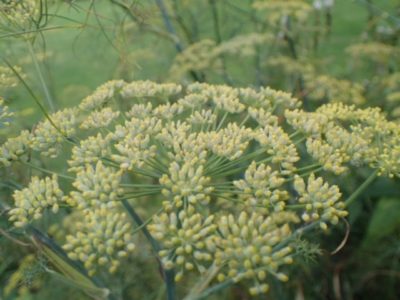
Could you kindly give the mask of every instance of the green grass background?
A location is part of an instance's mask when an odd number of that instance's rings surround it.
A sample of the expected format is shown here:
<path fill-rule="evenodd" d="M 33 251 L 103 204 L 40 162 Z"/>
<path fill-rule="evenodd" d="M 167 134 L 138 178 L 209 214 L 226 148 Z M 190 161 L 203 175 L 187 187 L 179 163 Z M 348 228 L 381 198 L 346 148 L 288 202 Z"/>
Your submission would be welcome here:
<path fill-rule="evenodd" d="M 58 107 L 70 106 L 79 102 L 83 96 L 87 95 L 96 87 L 108 80 L 118 78 L 116 71 L 117 67 L 122 64 L 120 51 L 117 51 L 109 40 L 113 40 L 119 25 L 115 20 L 122 20 L 123 14 L 116 7 L 112 7 L 108 1 L 96 2 L 96 12 L 100 15 L 97 20 L 92 14 L 89 18 L 84 11 L 88 9 L 89 1 L 78 1 L 80 11 L 67 4 L 60 5 L 57 12 L 58 16 L 67 16 L 70 20 L 54 17 L 50 21 L 50 26 L 77 26 L 88 23 L 80 28 L 72 28 L 56 29 L 43 32 L 43 40 L 39 38 L 36 49 L 38 53 L 45 52 L 50 55 L 42 65 L 48 85 Z M 337 0 L 333 10 L 332 34 L 328 40 L 322 43 L 316 57 L 327 61 L 326 72 L 339 77 L 348 72 L 347 58 L 343 50 L 350 44 L 359 41 L 363 32 L 368 14 L 366 0 Z M 130 41 L 126 42 L 127 49 L 123 50 L 128 53 L 139 49 L 150 48 L 160 55 L 145 55 L 129 67 L 129 76 L 138 79 L 144 79 L 163 80 L 169 66 L 165 56 L 173 57 L 175 53 L 172 45 L 160 39 L 150 37 L 145 39 L 133 36 Z M 6 55 L 7 59 L 17 65 L 22 56 L 29 59 L 29 54 L 25 45 L 17 39 L 11 40 L 2 39 L 0 43 L 0 47 Z M 11 106 L 16 111 L 33 106 L 29 95 L 22 93 L 20 88 L 17 95 L 11 95 Z M 393 8 L 398 0 L 380 0 L 374 2 L 373 10 L 382 13 L 393 14 Z M 26 70 L 29 75 L 27 81 L 42 99 L 44 96 L 35 72 L 27 66 Z M 37 120 L 41 115 L 33 114 L 32 119 Z M 232 68 L 241 68 L 239 63 Z M 117 45 L 120 49 L 124 47 Z"/>

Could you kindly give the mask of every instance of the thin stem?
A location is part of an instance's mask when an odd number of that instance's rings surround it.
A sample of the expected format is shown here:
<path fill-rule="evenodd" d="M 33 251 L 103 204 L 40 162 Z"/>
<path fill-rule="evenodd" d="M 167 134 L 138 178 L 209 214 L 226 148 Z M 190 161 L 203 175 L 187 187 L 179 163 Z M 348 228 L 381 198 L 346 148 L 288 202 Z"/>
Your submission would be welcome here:
<path fill-rule="evenodd" d="M 64 26 L 57 26 L 41 28 L 31 30 L 15 32 L 8 33 L 1 35 L 0 34 L 0 39 L 18 36 L 21 35 L 26 35 L 32 33 L 36 33 L 46 31 L 69 28 L 74 29 L 80 28 L 80 26 L 76 26 L 72 25 L 68 26 L 66 25 L 62 25 Z"/>
<path fill-rule="evenodd" d="M 218 126 L 217 125 L 216 131 L 221 130 L 219 129 L 223 126 L 224 122 L 228 115 L 228 112 L 225 112 L 225 113 L 221 119 Z"/>
<path fill-rule="evenodd" d="M 143 169 L 138 168 L 134 168 L 133 171 L 133 173 L 135 173 L 152 178 L 159 178 L 161 174 L 159 174 Z"/>
<path fill-rule="evenodd" d="M 298 173 L 302 173 L 300 172 L 306 171 L 310 169 L 313 169 L 317 167 L 321 167 L 322 166 L 318 163 L 310 165 L 300 168 L 299 168 L 295 171 Z"/>
<path fill-rule="evenodd" d="M 48 104 L 50 111 L 54 112 L 55 110 L 55 106 L 45 81 L 35 53 L 32 45 L 29 41 L 27 42 L 29 51 L 40 82 Z"/>
<path fill-rule="evenodd" d="M 38 170 L 48 174 L 54 174 L 58 176 L 59 177 L 64 178 L 70 180 L 75 180 L 75 178 L 71 176 L 66 175 L 59 173 L 43 168 L 37 166 L 28 162 L 24 161 L 19 161 L 24 164 L 25 164 L 30 167 Z"/>
<path fill-rule="evenodd" d="M 272 251 L 275 252 L 287 245 L 290 242 L 306 232 L 307 232 L 318 226 L 320 223 L 320 221 L 315 221 L 317 222 L 314 222 L 304 226 L 297 229 L 287 238 L 275 246 L 274 246 Z"/>
<path fill-rule="evenodd" d="M 133 234 L 134 234 L 139 231 L 141 230 L 150 223 L 153 219 L 155 215 L 157 215 L 163 211 L 163 208 L 159 209 L 158 211 L 145 221 L 144 221 L 142 225 L 140 225 L 137 227 L 136 227 L 132 233 Z"/>
<path fill-rule="evenodd" d="M 137 193 L 131 192 L 133 193 L 127 192 L 125 192 L 126 198 L 125 196 L 124 200 L 131 199 L 133 199 L 148 196 L 157 194 L 161 191 L 159 190 L 155 190 L 157 191 L 149 191 Z"/>
<path fill-rule="evenodd" d="M 291 209 L 301 209 L 306 207 L 306 205 L 304 204 L 289 204 L 285 206 L 286 208 Z"/>
<path fill-rule="evenodd" d="M 150 243 L 155 253 L 155 255 L 160 266 L 164 277 L 167 290 L 167 300 L 174 300 L 176 299 L 175 295 L 175 291 L 174 270 L 165 270 L 158 256 L 158 253 L 161 248 L 157 241 L 152 237 L 145 224 L 140 217 L 135 211 L 128 201 L 124 199 L 122 203 L 124 207 L 128 213 L 135 222 L 141 229 L 146 238 Z"/>
<path fill-rule="evenodd" d="M 146 188 L 151 188 L 160 187 L 160 185 L 156 184 L 129 184 L 121 183 L 120 186 L 125 187 L 141 188 L 145 187 Z"/>
<path fill-rule="evenodd" d="M 313 169 L 310 170 L 304 173 L 299 175 L 300 177 L 304 177 L 311 174 L 312 173 L 316 173 L 324 169 L 323 168 L 321 165 L 320 167 Z M 292 177 L 288 178 L 283 182 L 287 183 L 292 181 L 295 179 Z"/>
<path fill-rule="evenodd" d="M 190 298 L 190 300 L 194 300 L 207 299 L 210 295 L 228 287 L 234 284 L 234 281 L 231 279 L 228 280 L 223 282 L 215 285 L 207 289 L 199 295 Z"/>
<path fill-rule="evenodd" d="M 370 174 L 370 175 L 364 182 L 364 183 L 359 186 L 345 202 L 346 207 L 347 206 L 351 205 L 364 190 L 374 181 L 378 174 L 378 170 L 375 170 L 374 172 Z"/>
<path fill-rule="evenodd" d="M 214 174 L 218 174 L 221 172 L 229 169 L 234 166 L 247 160 L 252 159 L 265 152 L 265 149 L 259 149 L 259 150 L 252 152 L 241 157 L 235 160 L 231 161 L 229 161 L 223 165 L 217 170 L 216 170 L 212 173 L 206 175 L 213 176 Z"/>
<path fill-rule="evenodd" d="M 143 162 L 152 168 L 156 171 L 160 172 L 161 173 L 167 173 L 167 170 L 164 165 L 160 165 L 159 162 L 156 161 L 150 158 L 149 158 Z"/>
<path fill-rule="evenodd" d="M 15 68 L 4 58 L 2 59 L 5 63 L 13 72 L 21 82 L 39 107 L 42 112 L 46 118 L 55 129 L 63 136 L 68 140 L 69 139 L 66 135 L 53 121 L 43 105 L 35 94 L 29 86 Z"/>
<path fill-rule="evenodd" d="M 240 127 L 241 127 L 247 122 L 250 117 L 250 115 L 251 114 L 247 113 L 246 117 L 243 119 L 239 126 Z"/>

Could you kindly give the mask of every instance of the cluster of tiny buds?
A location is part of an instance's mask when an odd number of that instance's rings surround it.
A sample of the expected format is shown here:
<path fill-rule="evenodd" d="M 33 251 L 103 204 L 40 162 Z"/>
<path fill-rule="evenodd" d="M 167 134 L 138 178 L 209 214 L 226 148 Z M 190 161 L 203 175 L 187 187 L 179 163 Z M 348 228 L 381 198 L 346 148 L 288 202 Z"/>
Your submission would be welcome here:
<path fill-rule="evenodd" d="M 77 109 L 73 108 L 71 109 L 66 109 L 55 113 L 49 116 L 49 119 L 42 122 L 37 125 L 33 132 L 31 140 L 31 148 L 36 151 L 40 151 L 42 155 L 52 157 L 56 157 L 61 150 L 61 144 L 65 139 L 74 135 L 76 131 L 77 118 L 76 120 Z"/>
<path fill-rule="evenodd" d="M 18 161 L 29 149 L 31 137 L 30 131 L 25 130 L 20 133 L 20 135 L 16 137 L 10 138 L 0 147 L 0 162 L 6 166 L 10 166 L 12 161 Z"/>
<path fill-rule="evenodd" d="M 114 154 L 110 157 L 116 162 L 120 164 L 120 168 L 123 169 L 131 170 L 135 167 L 142 167 L 145 161 L 148 159 L 156 156 L 156 146 L 151 144 L 150 135 L 140 133 L 134 136 L 130 135 L 126 135 L 125 138 L 118 143 L 114 145 L 119 154 Z"/>
<path fill-rule="evenodd" d="M 283 281 L 289 280 L 283 267 L 293 261 L 291 243 L 295 228 L 305 225 L 299 221 L 318 224 L 324 229 L 347 215 L 338 186 L 329 185 L 312 173 L 322 169 L 342 174 L 349 166 L 369 165 L 388 176 L 398 175 L 400 169 L 399 124 L 388 121 L 378 109 L 361 109 L 338 103 L 323 105 L 314 112 L 308 112 L 298 109 L 300 102 L 289 94 L 268 88 L 252 89 L 194 83 L 184 89 L 178 84 L 162 84 L 146 81 L 127 83 L 119 80 L 106 83 L 82 101 L 78 108 L 64 110 L 51 114 L 31 132 L 23 130 L 18 137 L 8 139 L 0 148 L 0 162 L 7 167 L 14 161 L 28 163 L 22 159 L 33 150 L 52 157 L 64 150 L 64 143 L 73 144 L 70 158 L 67 162 L 68 175 L 62 176 L 67 180 L 71 179 L 72 190 L 65 196 L 58 186 L 56 176 L 41 179 L 34 177 L 27 188 L 14 193 L 15 207 L 10 213 L 15 226 L 20 227 L 42 216 L 43 210 L 50 207 L 56 213 L 61 200 L 69 205 L 72 212 L 81 216 L 75 234 L 69 235 L 64 248 L 71 258 L 82 261 L 92 276 L 103 266 L 112 272 L 116 271 L 121 259 L 134 249 L 131 225 L 125 214 L 120 211 L 122 198 L 128 202 L 151 195 L 155 202 L 162 206 L 164 213 L 150 217 L 149 230 L 161 247 L 160 255 L 164 267 L 177 269 L 176 281 L 182 279 L 184 272 L 192 270 L 203 272 L 214 262 L 219 269 L 218 280 L 251 281 L 250 294 L 256 294 L 268 291 L 268 277 L 273 276 Z M 307 173 L 295 166 L 301 158 L 304 164 L 316 159 L 317 164 L 305 165 Z M 295 129 L 289 136 L 284 120 Z M 80 138 L 78 126 L 87 129 Z M 116 108 L 120 102 L 128 109 Z M 296 147 L 305 141 L 305 147 Z M 126 107 L 132 101 L 132 109 Z M 302 177 L 311 174 L 306 181 Z"/>
<path fill-rule="evenodd" d="M 285 201 L 289 199 L 289 195 L 287 191 L 277 189 L 282 186 L 285 180 L 280 176 L 278 171 L 273 171 L 270 166 L 263 164 L 257 166 L 256 162 L 252 162 L 245 172 L 245 179 L 234 181 L 233 184 L 240 190 L 244 192 L 238 196 L 245 201 L 245 209 L 252 210 L 252 211 L 261 209 L 264 210 L 268 210 L 272 206 L 275 211 L 282 211 L 285 207 Z"/>
<path fill-rule="evenodd" d="M 347 216 L 348 212 L 346 211 L 344 202 L 340 201 L 341 195 L 339 189 L 336 185 L 330 186 L 326 183 L 324 183 L 322 177 L 316 178 L 314 174 L 311 174 L 308 179 L 307 184 L 304 181 L 300 176 L 296 175 L 293 184 L 295 189 L 300 196 L 299 203 L 305 205 L 305 210 L 301 217 L 305 222 L 320 221 L 320 227 L 324 230 L 328 229 L 327 221 L 334 225 L 338 223 L 339 219 Z"/>
<path fill-rule="evenodd" d="M 120 111 L 113 111 L 110 107 L 106 107 L 101 110 L 97 111 L 94 111 L 81 123 L 80 128 L 83 129 L 94 129 L 109 126 L 111 122 L 115 119 L 120 115 Z"/>
<path fill-rule="evenodd" d="M 15 87 L 19 83 L 18 79 L 13 72 L 9 67 L 4 67 L 0 65 L 0 90 L 3 90 Z M 24 78 L 26 76 L 22 72 L 21 68 L 18 66 L 13 66 L 14 70 Z M 1 10 L 1 3 L 0 5 L 0 12 Z"/>
<path fill-rule="evenodd" d="M 12 0 L 9 1 L 2 1 L 0 4 L 0 11 L 3 16 L 2 22 L 8 23 L 9 28 L 14 28 L 18 31 L 24 30 L 28 30 L 30 27 L 35 25 L 39 16 L 40 6 L 37 0 L 26 0 L 24 1 Z"/>
<path fill-rule="evenodd" d="M 162 250 L 158 251 L 166 269 L 179 268 L 179 272 L 175 276 L 175 281 L 180 281 L 184 275 L 184 271 L 190 271 L 197 268 L 199 272 L 204 272 L 206 269 L 205 263 L 209 264 L 213 257 L 212 254 L 215 246 L 213 241 L 215 237 L 216 227 L 214 223 L 214 216 L 210 215 L 204 219 L 202 215 L 196 212 L 193 206 L 189 205 L 187 208 L 182 210 L 178 213 L 173 212 L 168 214 L 164 213 L 153 218 L 153 223 L 148 227 L 153 236 L 162 243 Z"/>
<path fill-rule="evenodd" d="M 69 195 L 65 197 L 65 201 L 70 205 L 78 208 L 79 209 L 88 209 L 100 207 L 100 208 L 104 207 L 108 208 L 116 206 L 118 198 L 123 192 L 119 185 L 121 180 L 122 170 L 116 171 L 113 168 L 104 166 L 100 159 L 95 166 L 87 164 L 86 167 L 78 172 L 73 185 L 78 191 L 72 191 Z"/>
<path fill-rule="evenodd" d="M 195 164 L 194 161 L 186 161 L 182 164 L 178 164 L 177 162 L 172 162 L 169 168 L 169 175 L 165 174 L 159 180 L 160 184 L 164 187 L 161 191 L 163 195 L 171 200 L 163 202 L 164 207 L 168 212 L 174 207 L 179 208 L 186 204 L 194 205 L 198 203 L 201 203 L 205 205 L 210 201 L 210 194 L 213 190 L 213 186 L 208 186 L 210 182 L 211 178 L 204 176 L 204 166 Z"/>
<path fill-rule="evenodd" d="M 252 294 L 263 293 L 268 291 L 268 284 L 265 282 L 269 274 L 282 281 L 288 281 L 288 276 L 280 271 L 282 265 L 290 264 L 294 261 L 291 255 L 292 247 L 285 245 L 279 245 L 292 235 L 289 223 L 298 222 L 297 216 L 286 212 L 278 213 L 273 213 L 269 216 L 265 217 L 261 214 L 255 213 L 249 214 L 242 212 L 237 219 L 232 215 L 222 216 L 218 222 L 218 229 L 221 235 L 216 242 L 218 244 L 215 255 L 215 263 L 222 268 L 220 274 L 217 276 L 218 280 L 223 281 L 230 278 L 236 282 L 243 280 L 248 280 L 256 283 L 248 290 Z"/>
<path fill-rule="evenodd" d="M 132 234 L 132 226 L 126 214 L 114 209 L 101 208 L 99 209 L 93 209 L 84 213 L 82 222 L 77 222 L 75 235 L 66 235 L 66 242 L 62 248 L 68 252 L 69 259 L 80 260 L 88 271 L 90 276 L 93 276 L 97 271 L 99 267 L 107 267 L 110 273 L 115 273 L 120 264 L 120 259 L 125 257 L 136 248 L 134 242 Z"/>
<path fill-rule="evenodd" d="M 272 25 L 276 25 L 281 23 L 283 18 L 289 16 L 294 19 L 300 21 L 305 21 L 313 9 L 312 5 L 306 1 L 302 0 L 276 0 L 274 1 L 255 1 L 252 6 L 257 10 L 259 10 L 268 15 L 268 22 Z"/>
<path fill-rule="evenodd" d="M 111 138 L 110 134 L 104 137 L 100 132 L 95 136 L 89 136 L 86 140 L 81 140 L 80 144 L 73 147 L 71 156 L 71 160 L 68 161 L 69 167 L 70 165 L 69 171 L 74 172 L 78 172 L 84 169 L 87 164 L 92 164 L 96 163 L 104 157 L 108 157 L 111 153 L 111 149 L 110 144 Z"/>
<path fill-rule="evenodd" d="M 59 187 L 56 174 L 51 177 L 47 177 L 43 179 L 39 179 L 38 177 L 32 177 L 28 187 L 21 190 L 16 190 L 13 195 L 15 203 L 15 207 L 9 211 L 10 216 L 9 220 L 14 222 L 15 227 L 23 227 L 32 219 L 38 219 L 42 217 L 43 212 L 46 208 L 50 208 L 54 213 L 58 212 L 61 201 L 62 203 L 63 193 Z"/>

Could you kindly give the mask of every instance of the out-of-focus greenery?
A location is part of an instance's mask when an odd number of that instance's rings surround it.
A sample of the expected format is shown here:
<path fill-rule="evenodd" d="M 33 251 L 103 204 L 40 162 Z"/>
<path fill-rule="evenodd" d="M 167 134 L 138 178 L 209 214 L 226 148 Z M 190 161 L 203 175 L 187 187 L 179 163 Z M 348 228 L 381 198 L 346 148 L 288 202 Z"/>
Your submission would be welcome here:
<path fill-rule="evenodd" d="M 211 0 L 119 1 L 48 1 L 47 23 L 27 34 L 23 28 L 0 27 L 0 66 L 15 80 L 15 86 L 0 86 L 1 95 L 14 113 L 11 126 L 0 130 L 1 143 L 21 129 L 29 129 L 44 116 L 23 84 L 28 85 L 48 110 L 52 109 L 45 98 L 50 98 L 56 109 L 73 106 L 98 86 L 110 79 L 138 80 L 149 79 L 161 82 L 179 81 L 185 83 L 197 80 L 240 86 L 268 86 L 290 92 L 304 100 L 306 109 L 311 110 L 327 102 L 342 101 L 363 107 L 380 106 L 390 119 L 400 119 L 400 7 L 397 0 L 337 0 L 331 10 L 311 11 L 305 21 L 296 23 L 294 28 L 277 27 L 268 23 L 271 17 L 263 10 L 255 11 L 251 8 L 254 1 L 240 0 L 216 1 Z M 348 226 L 338 226 L 329 237 L 323 234 L 311 238 L 309 245 L 299 240 L 299 248 L 305 250 L 293 281 L 283 288 L 277 281 L 265 299 L 398 299 L 400 282 L 400 195 L 399 180 L 379 179 L 370 186 L 349 209 Z M 92 297 L 63 278 L 54 276 L 47 270 L 55 264 L 33 245 L 30 235 L 23 235 L 8 223 L 7 212 L 12 205 L 12 191 L 20 187 L 16 180 L 27 183 L 33 171 L 23 166 L 14 169 L 0 168 L 0 299 L 87 299 Z M 176 50 L 178 40 L 184 50 L 205 39 L 212 39 L 218 46 L 238 36 L 246 37 L 255 32 L 269 34 L 267 40 L 250 49 L 255 53 L 242 56 L 243 45 L 235 54 L 221 53 L 217 62 L 198 69 L 194 67 L 176 77 L 170 71 L 180 50 Z M 165 287 L 160 285 L 160 275 L 153 257 L 144 252 L 128 264 L 135 267 L 120 270 L 111 282 L 117 299 L 165 299 Z M 337 178 L 344 193 L 350 195 L 366 177 L 365 170 L 361 169 L 345 179 Z M 209 297 L 209 299 L 248 299 L 246 288 L 239 286 Z M 168 31 L 157 3 L 164 3 L 177 37 Z M 61 221 L 49 216 L 40 227 L 44 228 Z M 54 169 L 60 168 L 65 157 L 61 156 L 58 161 L 47 162 Z M 343 240 L 345 245 L 335 254 L 330 254 Z M 10 70 L 9 66 L 19 73 L 20 79 Z M 197 278 L 188 278 L 194 285 Z M 204 59 L 200 57 L 193 56 L 196 61 Z M 214 6 L 218 15 L 216 24 Z"/>

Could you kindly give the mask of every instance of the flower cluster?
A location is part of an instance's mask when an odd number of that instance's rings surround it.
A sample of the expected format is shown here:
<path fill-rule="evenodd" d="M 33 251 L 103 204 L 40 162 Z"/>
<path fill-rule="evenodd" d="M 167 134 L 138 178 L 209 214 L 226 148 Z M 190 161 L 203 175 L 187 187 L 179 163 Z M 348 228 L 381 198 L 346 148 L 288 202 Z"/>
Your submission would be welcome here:
<path fill-rule="evenodd" d="M 76 231 L 74 235 L 67 235 L 66 242 L 63 246 L 64 250 L 68 251 L 68 256 L 74 260 L 79 260 L 83 262 L 85 267 L 91 276 L 95 274 L 100 267 L 106 267 L 110 273 L 116 272 L 120 264 L 119 258 L 127 257 L 135 248 L 135 246 L 132 234 L 132 227 L 126 214 L 122 212 L 114 211 L 110 214 L 107 208 L 101 208 L 88 211 L 83 217 L 84 221 L 76 223 Z"/>
<path fill-rule="evenodd" d="M 117 110 L 116 112 L 111 110 L 111 108 L 107 107 L 103 109 L 98 111 L 94 111 L 81 123 L 80 128 L 85 129 L 92 129 L 109 126 L 112 121 L 118 117 L 120 113 Z"/>
<path fill-rule="evenodd" d="M 245 178 L 242 180 L 234 181 L 233 183 L 239 190 L 243 191 L 243 195 L 239 196 L 245 201 L 245 208 L 251 211 L 257 210 L 264 211 L 272 207 L 275 211 L 282 211 L 285 207 L 285 202 L 290 197 L 287 191 L 279 189 L 285 181 L 280 175 L 279 171 L 273 170 L 270 166 L 263 164 L 258 165 L 254 162 L 252 162 L 245 172 Z"/>
<path fill-rule="evenodd" d="M 18 83 L 18 78 L 16 77 L 11 69 L 7 67 L 0 66 L 0 90 L 2 90 L 7 89 L 11 87 L 15 87 Z M 17 66 L 13 66 L 14 70 L 20 74 L 22 73 L 21 67 Z M 25 75 L 23 74 L 20 76 L 24 77 Z M 0 10 L 1 12 L 1 7 Z"/>
<path fill-rule="evenodd" d="M 173 78 L 179 78 L 188 72 L 193 71 L 201 71 L 209 68 L 214 66 L 219 63 L 216 56 L 213 52 L 217 44 L 212 40 L 208 39 L 204 39 L 187 47 L 183 52 L 177 55 L 173 64 L 171 68 L 170 73 Z"/>
<path fill-rule="evenodd" d="M 89 111 L 100 108 L 107 103 L 112 100 L 115 94 L 117 94 L 120 89 L 124 86 L 125 82 L 121 80 L 116 80 L 107 82 L 96 89 L 95 92 L 83 99 L 79 105 L 79 109 Z"/>
<path fill-rule="evenodd" d="M 281 266 L 292 263 L 293 259 L 291 255 L 292 248 L 281 243 L 291 236 L 291 229 L 289 224 L 298 222 L 297 218 L 294 214 L 282 213 L 274 213 L 267 217 L 257 213 L 247 214 L 246 212 L 242 212 L 237 219 L 232 215 L 222 216 L 218 223 L 218 229 L 221 233 L 221 236 L 217 242 L 218 246 L 215 256 L 215 263 L 220 266 L 226 265 L 218 276 L 219 281 L 223 281 L 227 278 L 231 278 L 236 282 L 243 280 L 248 280 L 253 282 L 253 286 L 250 287 L 249 292 L 253 295 L 267 292 L 270 286 L 265 282 L 269 276 L 273 276 L 282 281 L 288 281 L 288 276 L 280 271 Z"/>
<path fill-rule="evenodd" d="M 300 195 L 299 202 L 300 203 L 305 205 L 305 210 L 301 216 L 305 222 L 310 222 L 313 220 L 323 220 L 320 223 L 320 227 L 325 230 L 328 228 L 325 222 L 329 222 L 334 225 L 338 224 L 339 218 L 345 217 L 348 213 L 344 209 L 345 206 L 343 202 L 340 202 L 341 194 L 337 186 L 330 186 L 326 183 L 324 183 L 322 177 L 316 178 L 314 174 L 312 174 L 308 177 L 307 186 L 304 181 L 300 176 L 296 175 L 294 181 L 294 187 L 297 193 Z"/>
<path fill-rule="evenodd" d="M 398 159 L 399 137 L 400 127 L 398 123 L 388 121 L 379 109 L 358 109 L 354 106 L 348 106 L 341 103 L 324 104 L 314 112 L 305 112 L 301 110 L 286 111 L 285 113 L 287 120 L 293 127 L 302 132 L 307 136 L 307 150 L 310 155 L 322 165 L 325 170 L 332 171 L 338 175 L 348 170 L 347 163 L 356 166 L 365 165 L 369 165 L 374 168 L 378 169 L 379 173 L 391 177 L 399 175 L 400 169 L 400 162 Z"/>
<path fill-rule="evenodd" d="M 276 70 L 282 72 L 286 75 L 295 75 L 304 74 L 306 75 L 315 73 L 314 66 L 308 62 L 303 59 L 295 59 L 288 56 L 282 55 L 276 55 L 269 58 L 266 62 L 267 65 L 276 68 Z"/>
<path fill-rule="evenodd" d="M 252 34 L 238 35 L 234 37 L 229 40 L 225 41 L 216 47 L 215 52 L 221 55 L 228 54 L 232 55 L 249 56 L 254 56 L 256 48 L 261 45 L 271 41 L 273 39 L 272 35 L 266 33 L 262 34 L 256 33 L 250 33 Z"/>
<path fill-rule="evenodd" d="M 255 9 L 267 14 L 268 18 L 268 22 L 273 25 L 278 25 L 276 24 L 280 22 L 286 17 L 291 17 L 299 21 L 305 21 L 309 15 L 312 11 L 313 7 L 306 1 L 302 0 L 262 0 L 258 1 L 255 1 L 253 5 Z"/>
<path fill-rule="evenodd" d="M 214 223 L 214 216 L 211 215 L 205 219 L 201 214 L 197 213 L 193 206 L 188 206 L 187 209 L 182 210 L 178 213 L 173 212 L 169 214 L 164 213 L 159 216 L 155 216 L 153 222 L 149 228 L 154 237 L 163 243 L 163 249 L 159 253 L 164 265 L 167 269 L 171 269 L 175 267 L 179 268 L 179 272 L 176 275 L 175 280 L 178 281 L 182 279 L 184 270 L 190 271 L 196 268 L 200 272 L 204 272 L 206 267 L 213 258 L 213 254 L 215 247 L 214 239 L 217 227 Z M 203 261 L 206 265 L 202 264 Z"/>
<path fill-rule="evenodd" d="M 25 154 L 26 154 L 29 149 L 30 145 L 31 135 L 26 129 L 20 133 L 20 135 L 16 137 L 10 138 L 0 147 L 0 162 L 6 166 L 10 166 L 12 161 L 17 161 Z"/>
<path fill-rule="evenodd" d="M 110 208 L 115 207 L 119 196 L 122 192 L 119 186 L 122 174 L 122 170 L 116 172 L 111 168 L 104 166 L 100 159 L 95 166 L 87 163 L 85 168 L 77 172 L 76 179 L 72 185 L 79 191 L 72 191 L 69 196 L 66 197 L 65 201 L 72 206 L 75 206 L 79 209 L 100 208 Z"/>
<path fill-rule="evenodd" d="M 180 93 L 182 88 L 181 86 L 173 83 L 166 83 L 158 84 L 154 82 L 150 81 L 135 81 L 133 82 L 124 84 L 123 88 L 121 90 L 121 96 L 125 99 L 137 99 L 146 98 L 150 97 L 155 98 L 169 97 Z"/>
<path fill-rule="evenodd" d="M 181 53 L 177 55 L 170 70 L 170 74 L 175 78 L 179 79 L 189 72 L 198 72 L 212 70 L 220 71 L 223 67 L 221 59 L 222 58 L 227 55 L 232 55 L 246 57 L 255 55 L 257 47 L 271 41 L 273 37 L 271 34 L 265 33 L 261 34 L 257 33 L 250 33 L 252 34 L 238 35 L 219 44 L 210 39 L 204 39 L 190 45 Z"/>
<path fill-rule="evenodd" d="M 204 166 L 196 164 L 196 161 L 186 161 L 181 165 L 176 162 L 172 162 L 169 168 L 169 175 L 164 174 L 160 179 L 160 183 L 163 187 L 162 194 L 166 197 L 171 198 L 171 201 L 165 201 L 163 204 L 166 210 L 171 210 L 173 206 L 179 208 L 184 205 L 201 203 L 204 205 L 208 204 L 210 200 L 210 194 L 214 188 L 206 186 L 210 183 L 210 178 L 205 176 L 204 175 Z"/>
<path fill-rule="evenodd" d="M 279 165 L 282 170 L 282 174 L 289 174 L 293 172 L 295 168 L 295 164 L 300 158 L 297 152 L 296 147 L 291 140 L 288 134 L 280 127 L 275 125 L 276 126 L 267 125 L 254 133 L 255 139 L 259 142 L 261 146 L 266 148 L 266 152 L 270 155 L 270 161 Z"/>
<path fill-rule="evenodd" d="M 305 80 L 306 88 L 308 92 L 307 95 L 310 99 L 317 100 L 328 100 L 331 102 L 339 102 L 359 105 L 365 103 L 365 99 L 363 95 L 363 86 L 360 84 L 351 82 L 351 81 L 340 79 L 342 80 L 326 75 L 322 75 L 316 76 L 313 74 L 308 75 L 310 76 L 305 76 Z"/>
<path fill-rule="evenodd" d="M 24 1 L 14 0 L 9 1 L 2 1 L 0 4 L 0 12 L 2 16 L 1 22 L 1 26 L 7 28 L 14 28 L 19 31 L 24 29 L 25 30 L 29 29 L 35 25 L 35 21 L 39 18 L 41 8 L 38 0 L 28 0 Z"/>
<path fill-rule="evenodd" d="M 367 43 L 354 44 L 350 46 L 346 49 L 346 52 L 351 55 L 354 59 L 358 59 L 361 57 L 367 58 L 369 60 L 380 65 L 387 65 L 388 62 L 400 54 L 399 50 L 394 46 L 378 42 L 365 42 Z"/>
<path fill-rule="evenodd" d="M 13 221 L 16 227 L 21 227 L 27 224 L 32 219 L 38 219 L 42 217 L 43 212 L 46 208 L 50 207 L 54 213 L 58 212 L 60 204 L 63 197 L 63 193 L 59 187 L 56 174 L 52 177 L 47 177 L 44 179 L 40 179 L 37 177 L 33 177 L 28 187 L 14 192 L 13 196 L 15 203 L 15 208 L 9 211 L 10 217 L 10 221 Z"/>
<path fill-rule="evenodd" d="M 51 157 L 55 157 L 59 154 L 61 150 L 61 146 L 65 139 L 74 135 L 76 131 L 77 120 L 76 117 L 76 109 L 72 108 L 57 112 L 49 116 L 49 119 L 42 122 L 38 124 L 33 133 L 31 140 L 31 148 L 36 151 L 40 151 L 42 155 Z"/>
<path fill-rule="evenodd" d="M 72 150 L 71 158 L 68 162 L 70 167 L 68 171 L 75 172 L 82 170 L 88 164 L 96 163 L 104 157 L 110 156 L 111 152 L 110 141 L 111 139 L 110 134 L 104 137 L 100 132 L 95 136 L 90 136 L 86 139 L 81 141 L 79 145 L 75 145 Z"/>
<path fill-rule="evenodd" d="M 68 170 L 68 175 L 61 174 L 64 181 L 70 180 L 66 196 L 60 191 L 55 177 L 42 180 L 34 177 L 28 188 L 15 193 L 15 207 L 11 212 L 11 218 L 17 227 L 41 217 L 43 209 L 50 207 L 56 212 L 62 200 L 68 207 L 67 215 L 77 221 L 74 226 L 66 226 L 67 236 L 64 247 L 71 259 L 82 261 L 91 275 L 105 268 L 114 273 L 123 259 L 134 250 L 134 233 L 144 230 L 157 245 L 156 249 L 164 267 L 176 269 L 176 281 L 182 280 L 188 272 L 206 273 L 212 267 L 217 268 L 219 281 L 250 282 L 250 294 L 267 292 L 269 279 L 273 276 L 283 281 L 288 281 L 289 265 L 294 259 L 293 237 L 306 227 L 327 229 L 328 223 L 334 225 L 347 214 L 338 186 L 327 184 L 324 171 L 343 173 L 351 166 L 368 165 L 378 170 L 380 175 L 399 176 L 400 131 L 398 123 L 388 121 L 378 109 L 362 109 L 340 103 L 322 105 L 315 112 L 302 111 L 300 101 L 290 94 L 265 87 L 257 89 L 195 83 L 185 87 L 175 84 L 159 84 L 147 81 L 132 82 L 110 81 L 83 100 L 77 109 L 67 109 L 54 113 L 31 132 L 23 131 L 19 137 L 10 139 L 1 146 L 0 161 L 8 166 L 14 161 L 26 162 L 21 157 L 30 150 L 35 163 L 38 152 L 53 156 L 63 150 L 70 155 L 64 170 Z M 147 210 L 142 207 L 145 197 L 151 198 L 151 206 L 159 206 L 160 212 L 155 215 L 146 215 Z M 134 231 L 124 207 L 139 226 Z M 138 222 L 142 214 L 148 221 Z M 88 130 L 75 130 L 80 125 Z M 301 178 L 311 174 L 306 181 Z"/>

